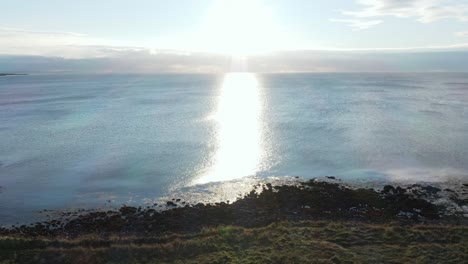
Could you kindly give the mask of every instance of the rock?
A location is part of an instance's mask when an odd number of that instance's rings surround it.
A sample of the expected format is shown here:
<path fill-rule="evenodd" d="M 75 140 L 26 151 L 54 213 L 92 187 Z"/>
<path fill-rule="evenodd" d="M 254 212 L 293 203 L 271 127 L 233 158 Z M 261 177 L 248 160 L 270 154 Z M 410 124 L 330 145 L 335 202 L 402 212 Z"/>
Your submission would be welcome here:
<path fill-rule="evenodd" d="M 53 221 L 46 222 L 36 227 L 22 227 L 20 232 L 50 236 L 72 236 L 95 232 L 102 234 L 115 232 L 130 233 L 158 233 L 170 231 L 193 231 L 201 228 L 220 225 L 237 225 L 245 227 L 263 226 L 268 225 L 282 219 L 292 220 L 325 219 L 342 220 L 389 221 L 404 218 L 409 221 L 421 222 L 430 219 L 438 219 L 438 207 L 423 199 L 416 198 L 406 189 L 386 185 L 381 192 L 365 188 L 353 189 L 335 182 L 319 181 L 312 180 L 298 185 L 289 185 L 273 186 L 269 184 L 263 184 L 263 192 L 254 192 L 245 194 L 243 198 L 230 202 L 219 202 L 215 204 L 207 204 L 199 203 L 195 205 L 191 205 L 178 199 L 168 201 L 158 206 L 166 208 L 151 209 L 147 207 L 133 207 L 124 205 L 118 211 L 96 212 L 87 211 L 79 215 L 74 212 L 75 217 L 69 219 L 70 213 L 65 213 L 61 221 Z M 439 188 L 431 187 L 426 192 L 438 192 Z M 463 205 L 468 201 L 456 198 L 457 203 Z M 413 190 L 423 191 L 420 186 Z M 50 229 L 45 229 L 49 225 Z"/>
<path fill-rule="evenodd" d="M 119 209 L 119 211 L 120 211 L 122 215 L 126 216 L 127 215 L 131 215 L 136 213 L 137 211 L 138 210 L 134 207 L 126 206 L 124 206 Z"/>
<path fill-rule="evenodd" d="M 395 188 L 393 186 L 389 185 L 385 185 L 383 189 L 384 194 L 385 193 L 389 193 L 391 192 L 393 193 L 395 192 Z"/>
<path fill-rule="evenodd" d="M 442 190 L 436 187 L 431 186 L 428 186 L 420 188 L 431 194 L 435 194 L 441 191 Z"/>

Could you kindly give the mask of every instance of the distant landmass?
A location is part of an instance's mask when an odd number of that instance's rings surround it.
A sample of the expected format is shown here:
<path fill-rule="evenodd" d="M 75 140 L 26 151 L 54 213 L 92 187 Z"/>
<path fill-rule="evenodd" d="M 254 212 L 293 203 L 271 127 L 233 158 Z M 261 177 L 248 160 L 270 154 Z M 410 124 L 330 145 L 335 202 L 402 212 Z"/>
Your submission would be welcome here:
<path fill-rule="evenodd" d="M 20 75 L 26 75 L 28 74 L 18 73 L 0 73 L 0 78 L 1 76 L 5 76 Z"/>

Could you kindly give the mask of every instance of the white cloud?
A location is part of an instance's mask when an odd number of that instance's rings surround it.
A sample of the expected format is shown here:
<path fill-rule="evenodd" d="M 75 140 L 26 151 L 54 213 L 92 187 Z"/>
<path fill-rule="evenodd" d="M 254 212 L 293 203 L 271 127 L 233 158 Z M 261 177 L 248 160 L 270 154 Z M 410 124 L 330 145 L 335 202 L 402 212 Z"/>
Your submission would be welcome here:
<path fill-rule="evenodd" d="M 121 45 L 117 42 L 108 40 L 92 38 L 84 34 L 69 32 L 59 32 L 37 31 L 13 28 L 0 27 L 0 54 L 7 55 L 22 55 L 45 56 L 50 56 L 72 58 L 106 57 L 115 53 L 119 50 L 134 50 L 142 48 L 129 47 Z"/>
<path fill-rule="evenodd" d="M 9 28 L 0 28 L 0 53 L 5 54 L 37 55 L 52 55 L 59 56 L 70 55 L 70 57 L 80 57 L 80 55 L 84 55 L 82 49 L 77 47 L 77 45 L 82 44 L 84 36 L 76 33 L 58 32 L 43 32 Z"/>
<path fill-rule="evenodd" d="M 351 19 L 340 19 L 344 21 L 349 20 L 350 27 L 353 25 L 355 20 L 366 19 L 389 16 L 391 17 L 408 18 L 413 18 L 422 23 L 428 23 L 443 19 L 451 18 L 463 22 L 468 21 L 468 1 L 438 0 L 358 0 L 357 3 L 363 7 L 359 10 L 355 11 L 342 11 L 342 14 L 346 17 L 351 17 Z M 376 23 L 366 28 L 369 28 L 380 23 Z"/>
<path fill-rule="evenodd" d="M 455 35 L 459 37 L 468 37 L 468 31 L 463 31 L 459 32 L 456 32 Z"/>
<path fill-rule="evenodd" d="M 3 36 L 8 35 L 13 36 L 21 34 L 26 34 L 38 36 L 54 36 L 71 37 L 69 36 L 78 37 L 82 37 L 86 36 L 85 34 L 81 34 L 72 32 L 60 32 L 40 31 L 35 31 L 22 29 L 5 27 L 0 27 L 0 36 Z"/>
<path fill-rule="evenodd" d="M 328 19 L 332 22 L 336 22 L 345 23 L 354 30 L 361 30 L 368 29 L 383 22 L 384 21 L 378 20 L 372 20 L 352 19 Z"/>

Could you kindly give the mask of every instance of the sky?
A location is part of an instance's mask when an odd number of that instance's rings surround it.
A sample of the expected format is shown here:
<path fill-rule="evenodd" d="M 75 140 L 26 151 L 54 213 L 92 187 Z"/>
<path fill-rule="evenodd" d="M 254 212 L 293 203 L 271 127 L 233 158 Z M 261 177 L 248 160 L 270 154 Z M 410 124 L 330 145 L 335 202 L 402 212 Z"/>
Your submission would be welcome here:
<path fill-rule="evenodd" d="M 41 71 L 148 72 L 211 72 L 228 71 L 233 68 L 233 60 L 246 59 L 249 70 L 270 72 L 323 71 L 468 71 L 468 29 L 468 0 L 293 0 L 100 0 L 61 1 L 57 0 L 0 0 L 0 71 Z"/>

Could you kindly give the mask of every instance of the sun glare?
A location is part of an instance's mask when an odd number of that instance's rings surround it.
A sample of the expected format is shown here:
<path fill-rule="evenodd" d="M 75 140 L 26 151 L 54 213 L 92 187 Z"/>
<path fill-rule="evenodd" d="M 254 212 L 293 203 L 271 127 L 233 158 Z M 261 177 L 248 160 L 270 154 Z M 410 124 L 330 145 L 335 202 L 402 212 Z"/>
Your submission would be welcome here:
<path fill-rule="evenodd" d="M 220 92 L 218 103 L 217 111 L 214 116 L 218 126 L 217 137 L 217 150 L 212 160 L 212 166 L 205 175 L 200 178 L 196 183 L 201 183 L 230 180 L 256 174 L 262 154 L 262 133 L 260 123 L 262 103 L 260 93 L 260 87 L 254 74 L 250 73 L 228 73 L 225 77 Z"/>
<path fill-rule="evenodd" d="M 205 17 L 203 25 L 198 35 L 202 46 L 213 52 L 219 52 L 229 54 L 235 56 L 243 56 L 271 51 L 280 48 L 281 44 L 285 39 L 281 36 L 279 28 L 274 22 L 271 10 L 259 0 L 238 0 L 234 1 L 216 1 Z"/>

